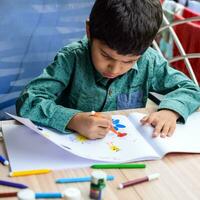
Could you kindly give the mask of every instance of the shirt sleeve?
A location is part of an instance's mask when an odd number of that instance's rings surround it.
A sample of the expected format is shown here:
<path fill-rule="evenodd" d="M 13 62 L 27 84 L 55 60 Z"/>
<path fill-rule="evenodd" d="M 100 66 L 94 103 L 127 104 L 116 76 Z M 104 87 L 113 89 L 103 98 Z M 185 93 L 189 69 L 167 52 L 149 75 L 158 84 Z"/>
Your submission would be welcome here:
<path fill-rule="evenodd" d="M 67 86 L 69 83 L 73 70 L 75 56 L 71 53 L 66 51 L 60 51 L 56 56 L 53 63 L 46 68 L 41 75 L 29 83 L 21 94 L 17 100 L 16 105 L 16 110 L 18 115 L 24 117 L 28 118 L 33 121 L 56 129 L 62 132 L 66 132 L 65 131 L 66 126 L 73 116 L 82 111 L 63 107 L 63 106 L 56 104 L 56 100 L 61 93 Z"/>
<path fill-rule="evenodd" d="M 192 80 L 191 80 L 185 75 L 181 72 L 170 67 L 165 59 L 159 55 L 157 55 L 155 61 L 154 59 L 153 75 L 151 83 L 151 87 L 150 90 L 165 95 L 159 106 L 158 110 L 167 109 L 173 110 L 174 111 L 178 113 L 181 117 L 178 121 L 185 123 L 186 120 L 189 115 L 197 109 L 199 108 L 200 104 L 200 88 L 194 84 Z"/>

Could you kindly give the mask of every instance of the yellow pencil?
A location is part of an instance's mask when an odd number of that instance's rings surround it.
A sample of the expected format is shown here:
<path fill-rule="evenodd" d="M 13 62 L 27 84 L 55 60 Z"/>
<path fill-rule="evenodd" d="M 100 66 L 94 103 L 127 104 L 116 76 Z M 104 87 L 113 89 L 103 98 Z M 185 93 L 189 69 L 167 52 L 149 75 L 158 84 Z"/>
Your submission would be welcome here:
<path fill-rule="evenodd" d="M 23 176 L 32 175 L 42 174 L 51 172 L 53 170 L 47 169 L 39 169 L 37 170 L 33 170 L 19 171 L 10 172 L 9 175 L 11 177 Z"/>

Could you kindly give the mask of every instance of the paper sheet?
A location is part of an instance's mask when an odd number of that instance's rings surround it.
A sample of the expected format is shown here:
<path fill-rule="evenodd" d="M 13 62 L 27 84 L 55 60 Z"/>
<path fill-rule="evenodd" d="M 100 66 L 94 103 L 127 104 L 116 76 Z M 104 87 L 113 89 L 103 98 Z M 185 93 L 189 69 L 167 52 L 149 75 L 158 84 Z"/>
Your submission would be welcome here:
<path fill-rule="evenodd" d="M 62 134 L 54 130 L 36 126 L 27 119 L 14 116 L 11 116 L 28 126 L 29 128 L 22 126 L 11 125 L 3 127 L 4 137 L 12 169 L 26 169 L 29 163 L 33 166 L 28 166 L 31 169 L 40 167 L 44 168 L 46 167 L 54 169 L 59 169 L 68 167 L 72 168 L 84 166 L 88 166 L 92 163 L 97 162 L 126 162 L 144 160 L 159 158 L 157 154 L 154 150 L 144 139 L 131 123 L 128 118 L 122 115 L 115 115 L 113 118 L 113 125 L 117 130 L 117 134 L 110 131 L 104 139 L 89 140 L 78 134 Z"/>
<path fill-rule="evenodd" d="M 52 143 L 40 135 L 36 133 L 28 128 L 22 125 L 3 125 L 3 131 L 4 139 L 9 159 L 12 172 L 13 171 L 24 170 L 39 169 L 43 168 L 54 169 L 58 169 L 77 168 L 89 166 L 96 162 L 94 161 L 88 160 L 74 155 L 66 151 Z"/>

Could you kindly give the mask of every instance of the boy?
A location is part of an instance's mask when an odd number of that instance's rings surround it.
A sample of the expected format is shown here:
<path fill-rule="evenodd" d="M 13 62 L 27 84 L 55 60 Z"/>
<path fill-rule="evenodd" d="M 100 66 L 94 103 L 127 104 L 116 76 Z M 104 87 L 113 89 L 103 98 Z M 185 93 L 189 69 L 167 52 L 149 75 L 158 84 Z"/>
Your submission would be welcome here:
<path fill-rule="evenodd" d="M 151 124 L 154 128 L 153 136 L 160 136 L 162 137 L 171 136 L 174 132 L 177 120 L 185 121 L 188 116 L 200 106 L 200 89 L 190 80 L 183 74 L 169 67 L 165 59 L 160 56 L 155 50 L 149 48 L 162 22 L 162 9 L 159 0 L 96 0 L 90 15 L 89 20 L 86 25 L 87 38 L 67 46 L 60 50 L 56 56 L 53 63 L 46 68 L 40 76 L 28 84 L 17 101 L 16 107 L 18 115 L 29 118 L 33 121 L 49 126 L 64 132 L 69 128 L 90 139 L 103 138 L 106 134 L 112 125 L 110 118 L 106 116 L 96 117 L 90 114 L 91 110 L 100 111 L 108 111 L 112 110 L 144 107 L 146 103 L 149 91 L 154 91 L 166 95 L 164 99 L 160 104 L 157 112 L 152 113 L 141 120 L 143 124 Z"/>

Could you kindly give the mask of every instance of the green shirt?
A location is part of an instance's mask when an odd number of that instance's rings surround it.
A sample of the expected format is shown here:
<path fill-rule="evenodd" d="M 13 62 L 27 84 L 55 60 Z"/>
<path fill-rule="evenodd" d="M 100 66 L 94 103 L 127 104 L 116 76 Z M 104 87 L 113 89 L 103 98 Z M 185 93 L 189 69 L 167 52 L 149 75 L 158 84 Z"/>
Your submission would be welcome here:
<path fill-rule="evenodd" d="M 65 132 L 66 126 L 72 117 L 79 112 L 89 112 L 93 110 L 98 111 L 108 111 L 122 109 L 127 109 L 145 107 L 149 92 L 152 91 L 162 94 L 166 94 L 159 106 L 159 109 L 170 109 L 179 113 L 182 117 L 183 121 L 194 111 L 200 106 L 200 89 L 188 78 L 184 74 L 169 67 L 168 62 L 154 50 L 150 48 L 142 55 L 133 68 L 123 75 L 112 80 L 102 77 L 95 69 L 92 63 L 90 55 L 90 46 L 86 38 L 80 41 L 70 44 L 59 51 L 55 58 L 53 63 L 46 68 L 41 75 L 29 83 L 19 97 L 16 104 L 17 114 L 23 117 L 27 117 L 33 121 L 56 129 Z"/>

